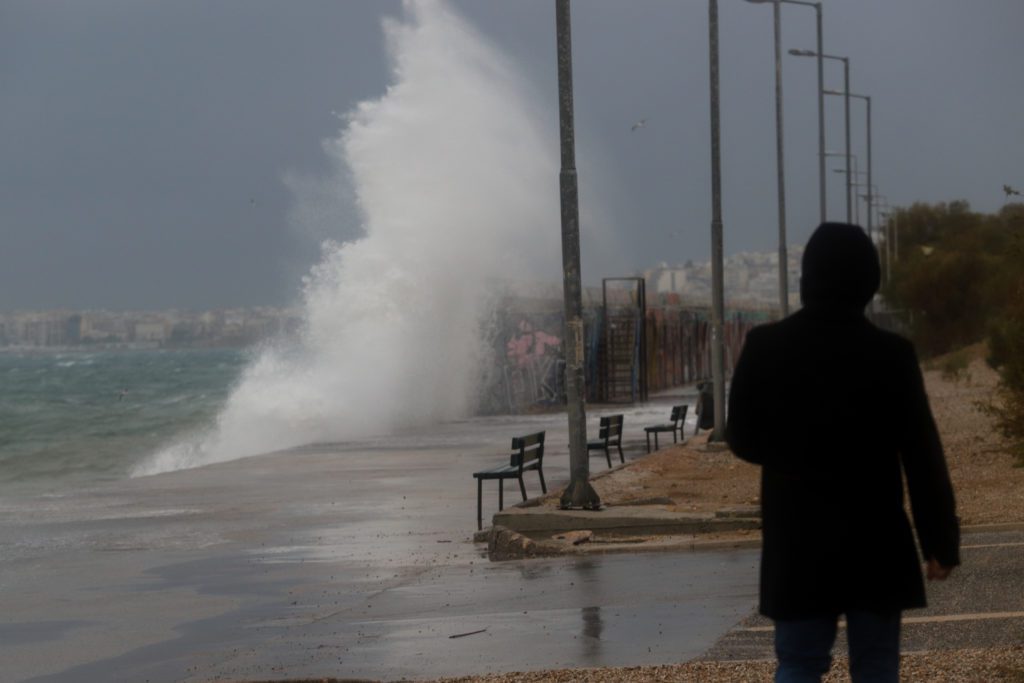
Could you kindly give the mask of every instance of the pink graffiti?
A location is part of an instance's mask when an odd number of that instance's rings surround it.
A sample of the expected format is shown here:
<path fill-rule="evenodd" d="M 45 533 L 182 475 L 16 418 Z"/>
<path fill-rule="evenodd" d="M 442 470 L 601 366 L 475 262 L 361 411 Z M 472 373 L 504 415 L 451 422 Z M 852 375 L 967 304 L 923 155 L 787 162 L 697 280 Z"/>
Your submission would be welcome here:
<path fill-rule="evenodd" d="M 557 349 L 561 344 L 560 338 L 540 330 L 535 331 L 530 323 L 524 320 L 520 322 L 518 326 L 520 334 L 507 342 L 507 357 L 518 367 L 522 368 L 528 366 L 532 360 L 541 358 L 547 355 L 548 348 Z"/>

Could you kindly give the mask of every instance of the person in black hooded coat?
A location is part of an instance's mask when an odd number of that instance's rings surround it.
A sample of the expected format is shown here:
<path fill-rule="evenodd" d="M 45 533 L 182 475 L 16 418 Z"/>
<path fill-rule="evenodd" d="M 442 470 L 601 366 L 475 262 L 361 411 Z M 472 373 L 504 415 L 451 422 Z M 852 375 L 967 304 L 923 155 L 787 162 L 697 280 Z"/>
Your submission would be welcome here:
<path fill-rule="evenodd" d="M 760 580 L 760 612 L 776 622 L 777 681 L 817 680 L 829 668 L 838 615 L 847 615 L 852 680 L 897 680 L 900 611 L 925 606 L 924 581 L 911 527 L 904 510 L 904 474 L 914 523 L 930 579 L 944 579 L 959 562 L 959 527 L 951 483 L 914 348 L 905 338 L 876 328 L 863 314 L 881 282 L 877 251 L 859 226 L 824 222 L 812 235 L 804 251 L 800 288 L 803 308 L 781 321 L 753 328 L 748 334 L 732 378 L 725 439 L 737 457 L 762 466 L 763 545 Z"/>

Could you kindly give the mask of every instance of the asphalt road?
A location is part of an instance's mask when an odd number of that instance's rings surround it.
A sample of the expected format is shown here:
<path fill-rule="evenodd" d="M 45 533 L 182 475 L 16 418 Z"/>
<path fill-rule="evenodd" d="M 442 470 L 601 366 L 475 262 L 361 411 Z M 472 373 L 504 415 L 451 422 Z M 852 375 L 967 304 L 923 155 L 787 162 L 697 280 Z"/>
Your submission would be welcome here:
<path fill-rule="evenodd" d="M 975 528 L 963 536 L 961 565 L 945 582 L 929 582 L 927 586 L 929 606 L 925 609 L 908 611 L 904 614 L 901 642 L 903 652 L 934 650 L 1015 646 L 1024 642 L 1024 525 L 1006 525 L 1005 527 Z M 727 660 L 773 658 L 771 621 L 756 615 L 751 615 L 733 629 L 703 656 L 708 659 Z M 844 631 L 840 629 L 835 648 L 840 652 L 846 651 Z"/>

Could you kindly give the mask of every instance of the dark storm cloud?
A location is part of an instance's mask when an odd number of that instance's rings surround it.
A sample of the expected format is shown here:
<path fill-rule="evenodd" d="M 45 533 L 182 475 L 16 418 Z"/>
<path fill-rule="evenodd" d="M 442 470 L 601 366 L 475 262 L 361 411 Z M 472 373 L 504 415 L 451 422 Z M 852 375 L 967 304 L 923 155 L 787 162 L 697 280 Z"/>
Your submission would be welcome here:
<path fill-rule="evenodd" d="M 316 256 L 316 239 L 356 234 L 344 202 L 319 214 L 296 200 L 316 201 L 333 171 L 320 141 L 337 135 L 343 114 L 359 100 L 380 95 L 389 81 L 379 20 L 400 11 L 400 3 L 371 0 L 273 2 L 269 1 L 9 0 L 0 9 L 0 307 L 201 307 L 284 302 L 297 293 L 299 277 Z M 584 257 L 584 278 L 626 274 L 659 262 L 707 258 L 710 214 L 708 159 L 707 4 L 703 0 L 618 2 L 593 0 L 573 4 L 581 201 L 616 230 L 621 251 L 616 263 Z M 1024 22 L 1024 6 L 1016 0 L 964 3 L 951 0 L 825 1 L 826 52 L 851 56 L 853 91 L 873 96 L 875 182 L 893 204 L 966 198 L 979 211 L 999 208 L 1002 182 L 1024 184 L 1021 76 L 1024 56 L 1015 33 Z M 720 0 L 726 250 L 773 250 L 776 237 L 773 81 L 770 5 Z M 789 236 L 792 243 L 803 242 L 818 219 L 814 60 L 787 57 L 784 63 Z M 455 3 L 513 57 L 554 110 L 553 9 L 547 0 Z M 814 48 L 814 15 L 807 7 L 783 6 L 784 47 Z M 829 98 L 828 147 L 842 148 L 842 100 Z M 853 149 L 864 165 L 863 107 L 853 103 Z M 830 217 L 842 218 L 842 177 L 829 173 Z M 841 70 L 829 63 L 825 87 L 841 88 Z M 305 218 L 306 234 L 288 228 L 294 218 Z"/>

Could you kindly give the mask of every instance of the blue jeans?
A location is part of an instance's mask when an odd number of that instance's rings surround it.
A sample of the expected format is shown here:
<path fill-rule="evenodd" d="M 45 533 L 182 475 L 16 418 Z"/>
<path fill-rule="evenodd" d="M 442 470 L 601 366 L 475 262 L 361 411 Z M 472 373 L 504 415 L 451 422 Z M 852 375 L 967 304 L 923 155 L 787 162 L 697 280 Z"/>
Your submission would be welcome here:
<path fill-rule="evenodd" d="M 881 614 L 863 610 L 851 610 L 846 614 L 851 676 L 853 683 L 897 683 L 899 676 L 899 647 L 901 615 L 899 611 Z M 775 678 L 776 683 L 818 683 L 831 666 L 831 650 L 836 637 L 838 617 L 824 617 L 805 620 L 775 620 L 775 646 L 778 663 Z"/>

